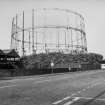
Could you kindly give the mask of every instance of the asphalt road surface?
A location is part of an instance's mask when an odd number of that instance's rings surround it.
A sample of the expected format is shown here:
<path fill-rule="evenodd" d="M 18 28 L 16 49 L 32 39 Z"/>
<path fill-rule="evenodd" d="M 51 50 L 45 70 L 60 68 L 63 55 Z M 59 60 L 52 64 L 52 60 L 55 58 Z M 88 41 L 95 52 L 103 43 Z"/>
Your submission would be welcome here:
<path fill-rule="evenodd" d="M 103 70 L 93 70 L 95 71 L 78 72 L 68 73 L 54 74 L 41 76 L 37 76 L 25 77 L 9 80 L 4 80 L 0 81 L 0 105 L 105 105 L 105 71 Z"/>

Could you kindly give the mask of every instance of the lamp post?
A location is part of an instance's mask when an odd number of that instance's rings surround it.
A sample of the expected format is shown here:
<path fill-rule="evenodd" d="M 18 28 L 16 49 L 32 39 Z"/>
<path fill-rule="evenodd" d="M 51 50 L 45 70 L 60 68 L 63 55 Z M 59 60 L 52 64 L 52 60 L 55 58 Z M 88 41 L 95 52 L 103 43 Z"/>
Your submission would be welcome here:
<path fill-rule="evenodd" d="M 51 69 L 52 71 L 51 72 L 53 73 L 53 70 L 54 64 L 55 63 L 51 62 Z"/>

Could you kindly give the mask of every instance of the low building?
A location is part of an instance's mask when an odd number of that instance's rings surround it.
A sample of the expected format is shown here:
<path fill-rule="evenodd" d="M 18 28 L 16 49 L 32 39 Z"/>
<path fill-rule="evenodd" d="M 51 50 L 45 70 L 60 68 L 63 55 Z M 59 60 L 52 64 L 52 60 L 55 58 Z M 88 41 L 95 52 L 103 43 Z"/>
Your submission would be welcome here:
<path fill-rule="evenodd" d="M 8 49 L 4 50 L 0 50 L 0 69 L 3 68 L 7 68 L 11 67 L 9 68 L 13 67 L 10 65 L 17 63 L 15 62 L 19 62 L 20 58 L 20 57 L 17 52 L 13 49 L 11 50 L 12 49 Z"/>
<path fill-rule="evenodd" d="M 101 60 L 103 61 L 100 61 L 101 67 L 101 69 L 105 69 L 105 60 Z"/>

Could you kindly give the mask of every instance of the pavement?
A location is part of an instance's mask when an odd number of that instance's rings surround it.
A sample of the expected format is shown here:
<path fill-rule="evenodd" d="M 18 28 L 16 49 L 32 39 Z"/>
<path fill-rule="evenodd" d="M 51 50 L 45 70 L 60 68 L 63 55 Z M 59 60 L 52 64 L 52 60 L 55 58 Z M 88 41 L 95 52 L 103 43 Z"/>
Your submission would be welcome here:
<path fill-rule="evenodd" d="M 0 105 L 105 105 L 105 71 L 103 70 L 92 70 L 94 71 L 78 72 L 74 72 L 55 74 L 46 75 L 38 76 L 34 76 L 20 77 L 14 78 L 10 80 L 4 80 L 0 81 Z"/>

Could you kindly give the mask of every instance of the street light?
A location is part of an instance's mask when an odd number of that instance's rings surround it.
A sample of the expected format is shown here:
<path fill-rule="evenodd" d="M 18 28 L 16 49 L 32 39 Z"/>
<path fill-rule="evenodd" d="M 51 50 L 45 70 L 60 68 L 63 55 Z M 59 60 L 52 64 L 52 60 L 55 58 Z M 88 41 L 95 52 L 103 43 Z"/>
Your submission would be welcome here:
<path fill-rule="evenodd" d="M 54 64 L 55 63 L 51 62 L 51 66 L 52 72 L 53 74 L 53 70 Z"/>

